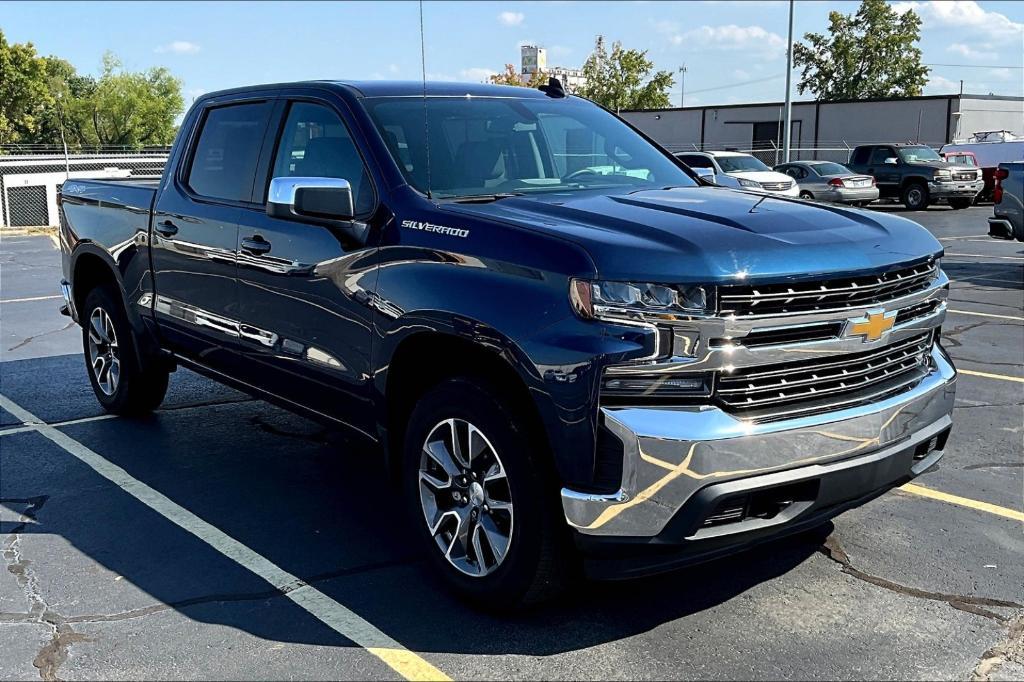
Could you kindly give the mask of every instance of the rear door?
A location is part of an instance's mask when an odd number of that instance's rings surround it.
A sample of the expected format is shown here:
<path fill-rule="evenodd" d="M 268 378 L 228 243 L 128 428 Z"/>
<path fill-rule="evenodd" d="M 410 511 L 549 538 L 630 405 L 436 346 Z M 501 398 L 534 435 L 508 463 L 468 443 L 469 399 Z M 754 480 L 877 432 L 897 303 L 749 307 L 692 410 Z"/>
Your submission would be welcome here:
<path fill-rule="evenodd" d="M 279 119 L 267 139 L 257 194 L 260 204 L 242 210 L 238 240 L 239 316 L 242 322 L 242 341 L 249 381 L 285 398 L 345 422 L 360 431 L 373 435 L 370 401 L 370 317 L 376 273 L 374 248 L 356 242 L 332 225 L 275 218 L 267 215 L 263 202 L 271 177 L 315 177 L 342 178 L 350 182 L 358 221 L 370 223 L 370 242 L 379 235 L 376 192 L 357 144 L 344 117 L 343 103 L 312 95 L 281 100 Z"/>
<path fill-rule="evenodd" d="M 265 134 L 274 106 L 273 97 L 253 94 L 241 99 L 222 98 L 211 100 L 190 115 L 191 136 L 180 141 L 171 168 L 162 181 L 162 189 L 154 211 L 152 255 L 155 296 L 153 307 L 162 338 L 169 347 L 206 365 L 223 369 L 231 367 L 237 358 L 239 336 L 236 252 L 239 213 L 252 202 L 253 181 Z"/>

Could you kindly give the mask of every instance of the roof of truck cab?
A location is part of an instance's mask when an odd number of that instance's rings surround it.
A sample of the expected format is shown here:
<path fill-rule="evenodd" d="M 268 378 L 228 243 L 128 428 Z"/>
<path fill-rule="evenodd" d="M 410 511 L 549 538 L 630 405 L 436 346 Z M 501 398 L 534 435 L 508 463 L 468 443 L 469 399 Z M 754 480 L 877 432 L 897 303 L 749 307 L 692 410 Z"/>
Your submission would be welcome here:
<path fill-rule="evenodd" d="M 202 99 L 228 94 L 237 94 L 253 91 L 283 89 L 307 86 L 328 86 L 342 88 L 359 97 L 422 97 L 425 91 L 427 97 L 464 97 L 546 98 L 546 94 L 537 89 L 524 87 L 476 83 L 456 82 L 389 81 L 385 80 L 361 81 L 317 80 L 255 85 L 217 91 L 204 94 Z"/>

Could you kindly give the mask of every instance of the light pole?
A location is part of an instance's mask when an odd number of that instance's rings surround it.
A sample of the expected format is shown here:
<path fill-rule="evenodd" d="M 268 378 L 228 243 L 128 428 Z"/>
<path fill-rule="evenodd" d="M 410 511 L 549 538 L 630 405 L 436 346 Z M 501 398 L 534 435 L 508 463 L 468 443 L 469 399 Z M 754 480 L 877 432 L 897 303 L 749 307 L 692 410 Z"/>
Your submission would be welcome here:
<path fill-rule="evenodd" d="M 681 75 L 681 91 L 680 106 L 682 109 L 685 105 L 685 76 L 687 69 L 685 63 L 677 70 Z"/>
<path fill-rule="evenodd" d="M 791 123 L 792 108 L 791 93 L 791 77 L 793 66 L 793 34 L 794 0 L 790 0 L 789 13 L 789 22 L 787 56 L 786 81 L 785 109 L 784 152 L 783 154 L 784 162 L 788 163 L 791 159 L 791 132 L 792 128 Z"/>

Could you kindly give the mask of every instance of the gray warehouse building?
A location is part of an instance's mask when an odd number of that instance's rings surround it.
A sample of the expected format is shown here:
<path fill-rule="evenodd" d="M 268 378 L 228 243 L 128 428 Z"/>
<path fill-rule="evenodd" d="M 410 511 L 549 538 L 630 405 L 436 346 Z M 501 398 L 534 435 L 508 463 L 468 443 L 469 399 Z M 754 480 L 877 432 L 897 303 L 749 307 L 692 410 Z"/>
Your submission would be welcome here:
<path fill-rule="evenodd" d="M 792 146 L 794 159 L 825 159 L 846 162 L 850 148 L 859 144 L 901 141 L 921 142 L 937 148 L 956 139 L 966 138 L 976 132 L 1007 130 L 1019 135 L 1024 134 L 1024 97 L 962 94 L 890 99 L 795 102 L 792 107 Z M 743 104 L 620 112 L 622 116 L 671 151 L 732 149 L 754 153 L 767 163 L 780 162 L 783 102 L 758 104 Z"/>

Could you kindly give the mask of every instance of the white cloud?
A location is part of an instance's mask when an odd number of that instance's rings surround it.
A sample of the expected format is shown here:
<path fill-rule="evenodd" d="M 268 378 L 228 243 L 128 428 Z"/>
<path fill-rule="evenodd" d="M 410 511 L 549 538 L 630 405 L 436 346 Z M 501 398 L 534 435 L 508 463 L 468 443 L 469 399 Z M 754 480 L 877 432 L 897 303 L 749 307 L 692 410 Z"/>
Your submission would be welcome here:
<path fill-rule="evenodd" d="M 1013 21 L 1005 15 L 998 12 L 985 10 L 975 0 L 959 0 L 955 1 L 931 0 L 925 2 L 913 1 L 897 2 L 892 4 L 893 9 L 901 13 L 912 9 L 920 16 L 925 27 L 944 28 L 954 28 L 962 31 L 967 30 L 986 37 L 991 40 L 1000 42 L 1012 40 L 1019 41 L 1024 34 L 1024 24 Z"/>
<path fill-rule="evenodd" d="M 503 24 L 507 26 L 518 26 L 524 21 L 525 15 L 520 12 L 505 11 L 500 13 L 498 16 L 498 20 Z"/>
<path fill-rule="evenodd" d="M 461 70 L 459 80 L 477 82 L 487 82 L 492 75 L 497 75 L 494 70 L 482 67 L 474 67 Z"/>
<path fill-rule="evenodd" d="M 993 68 L 988 72 L 991 77 L 1001 81 L 1008 81 L 1015 77 L 1020 78 L 1020 70 L 1012 70 L 1008 68 Z"/>
<path fill-rule="evenodd" d="M 779 56 L 785 53 L 785 40 L 779 35 L 756 25 L 740 26 L 734 24 L 715 26 L 704 25 L 681 33 L 673 22 L 663 21 L 655 24 L 657 30 L 668 35 L 672 45 L 679 47 L 697 47 L 710 50 L 743 51 L 765 56 Z"/>
<path fill-rule="evenodd" d="M 953 43 L 946 48 L 946 51 L 960 56 L 970 60 L 983 61 L 989 61 L 993 60 L 998 56 L 995 52 L 985 49 L 979 50 L 963 43 Z M 983 44 L 979 47 L 987 48 L 992 47 L 988 44 Z"/>
<path fill-rule="evenodd" d="M 168 44 L 159 46 L 154 49 L 154 52 L 159 53 L 190 54 L 198 53 L 201 49 L 199 45 L 188 41 L 176 40 Z"/>
<path fill-rule="evenodd" d="M 959 92 L 960 86 L 959 82 L 948 79 L 942 76 L 934 75 L 930 75 L 927 83 L 924 88 L 926 94 L 954 94 Z"/>

